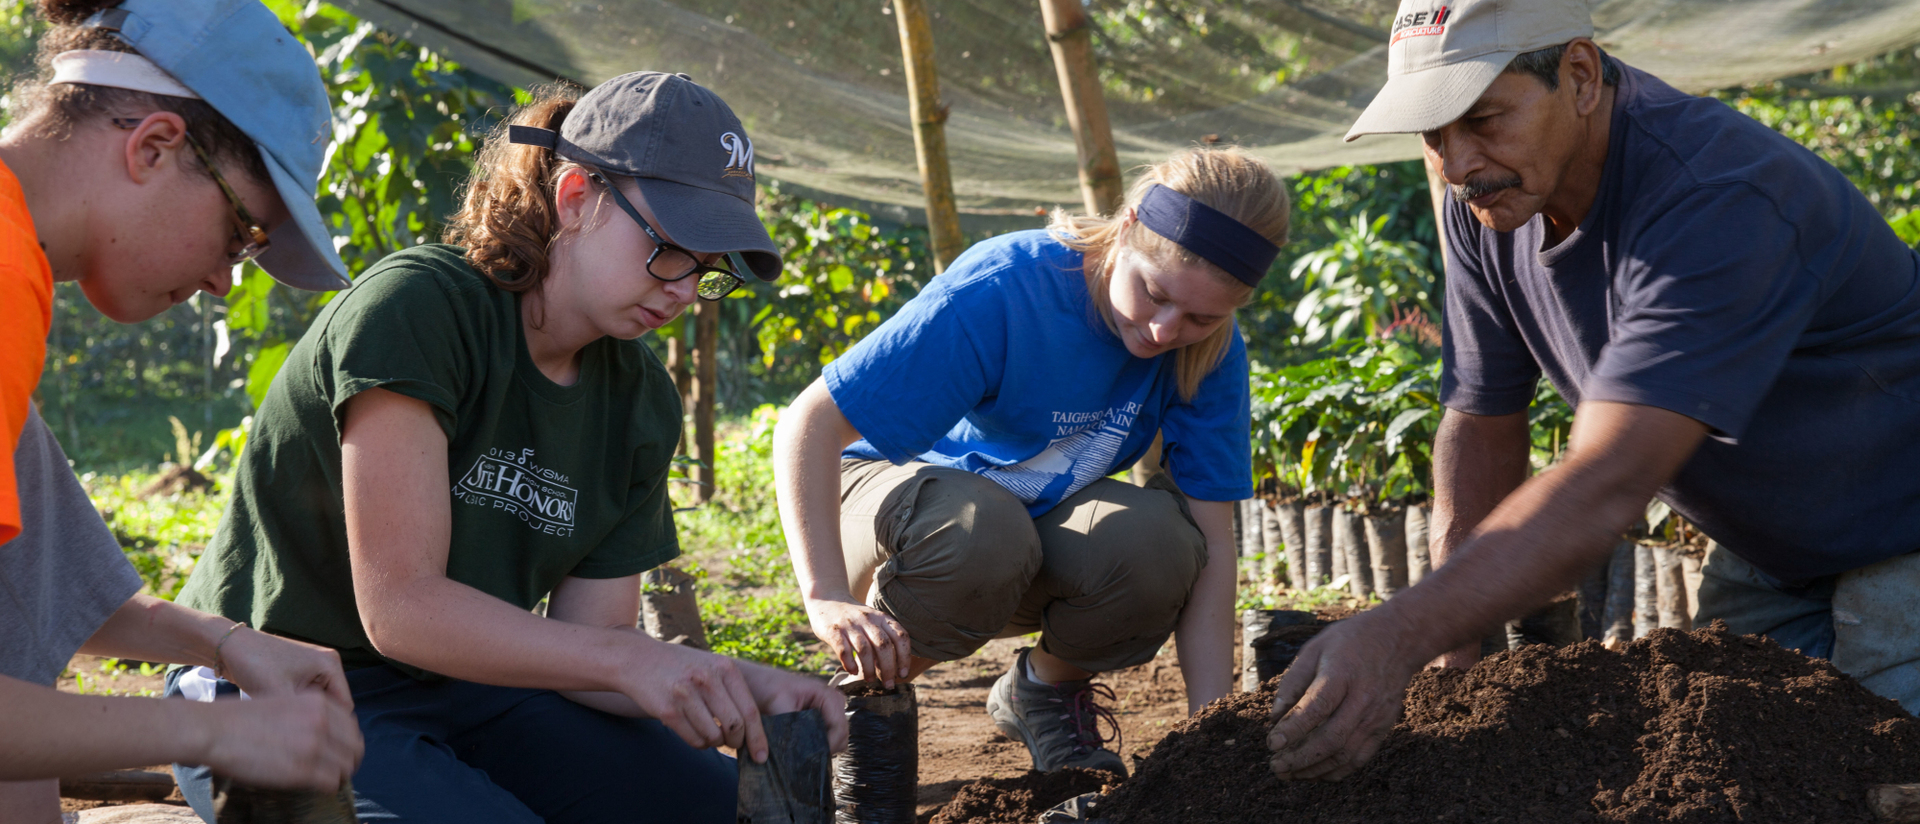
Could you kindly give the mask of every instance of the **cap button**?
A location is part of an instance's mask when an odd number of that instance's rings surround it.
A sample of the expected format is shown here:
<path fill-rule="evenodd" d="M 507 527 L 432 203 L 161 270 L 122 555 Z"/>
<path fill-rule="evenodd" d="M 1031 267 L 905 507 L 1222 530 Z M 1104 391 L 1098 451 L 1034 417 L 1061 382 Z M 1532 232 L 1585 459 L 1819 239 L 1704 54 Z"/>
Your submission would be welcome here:
<path fill-rule="evenodd" d="M 676 72 L 675 76 L 687 81 L 691 82 L 693 80 L 689 74 L 682 72 Z"/>

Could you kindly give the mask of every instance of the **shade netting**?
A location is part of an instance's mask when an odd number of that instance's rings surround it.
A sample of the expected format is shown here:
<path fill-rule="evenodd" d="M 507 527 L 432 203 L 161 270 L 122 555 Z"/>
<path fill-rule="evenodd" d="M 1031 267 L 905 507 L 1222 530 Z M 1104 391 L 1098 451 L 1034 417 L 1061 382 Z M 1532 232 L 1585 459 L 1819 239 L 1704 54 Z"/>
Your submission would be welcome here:
<path fill-rule="evenodd" d="M 727 99 L 753 135 L 760 175 L 908 218 L 922 206 L 897 25 L 886 0 L 339 0 L 363 18 L 505 82 L 524 85 L 562 77 L 589 84 L 641 68 L 686 72 Z M 1378 136 L 1344 144 L 1340 137 L 1386 78 L 1386 34 L 1395 4 L 1389 0 L 1090 0 L 1095 47 L 1122 168 L 1149 163 L 1184 145 L 1215 140 L 1239 144 L 1283 171 L 1418 157 L 1418 143 L 1408 136 Z M 1064 113 L 1037 0 L 930 0 L 943 101 L 951 107 L 947 136 L 958 203 L 973 215 L 1032 215 L 1035 207 L 1079 203 L 1074 144 Z M 1888 0 L 1606 0 L 1594 9 L 1599 42 L 1612 53 L 1686 90 L 1699 91 L 1805 73 L 1920 43 L 1920 2 Z"/>

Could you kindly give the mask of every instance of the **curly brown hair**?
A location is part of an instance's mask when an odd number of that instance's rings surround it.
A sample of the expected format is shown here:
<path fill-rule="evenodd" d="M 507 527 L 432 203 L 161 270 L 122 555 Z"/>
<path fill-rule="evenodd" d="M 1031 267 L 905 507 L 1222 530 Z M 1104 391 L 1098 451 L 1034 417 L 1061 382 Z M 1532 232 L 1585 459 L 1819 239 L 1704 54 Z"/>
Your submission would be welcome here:
<path fill-rule="evenodd" d="M 555 190 L 560 175 L 579 166 L 545 148 L 511 143 L 507 138 L 509 127 L 519 125 L 558 131 L 585 89 L 570 83 L 555 83 L 531 88 L 531 101 L 517 108 L 491 131 L 477 157 L 475 167 L 464 187 L 461 208 L 449 221 L 442 240 L 465 249 L 468 262 L 502 289 L 518 293 L 537 289 L 550 271 L 552 247 L 563 231 L 558 215 Z"/>

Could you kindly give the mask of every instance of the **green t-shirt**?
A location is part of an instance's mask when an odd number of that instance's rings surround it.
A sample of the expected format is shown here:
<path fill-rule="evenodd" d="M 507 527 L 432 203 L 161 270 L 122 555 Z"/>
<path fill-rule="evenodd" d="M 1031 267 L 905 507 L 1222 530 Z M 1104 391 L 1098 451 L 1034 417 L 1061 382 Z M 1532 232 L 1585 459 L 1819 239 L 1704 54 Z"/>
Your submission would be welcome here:
<path fill-rule="evenodd" d="M 257 413 L 237 471 L 233 500 L 177 602 L 273 633 L 337 648 L 347 670 L 388 662 L 421 679 L 432 674 L 378 656 L 362 628 L 352 586 L 343 504 L 341 438 L 344 408 L 352 396 L 375 386 L 429 403 L 448 439 L 451 527 L 447 577 L 529 610 L 566 577 L 613 578 L 638 574 L 679 555 L 668 493 L 668 471 L 681 427 L 682 407 L 672 379 L 640 342 L 603 338 L 584 348 L 578 381 L 568 387 L 553 383 L 527 355 L 517 295 L 498 288 L 465 262 L 460 248 L 428 244 L 388 256 L 325 308 L 291 353 Z"/>

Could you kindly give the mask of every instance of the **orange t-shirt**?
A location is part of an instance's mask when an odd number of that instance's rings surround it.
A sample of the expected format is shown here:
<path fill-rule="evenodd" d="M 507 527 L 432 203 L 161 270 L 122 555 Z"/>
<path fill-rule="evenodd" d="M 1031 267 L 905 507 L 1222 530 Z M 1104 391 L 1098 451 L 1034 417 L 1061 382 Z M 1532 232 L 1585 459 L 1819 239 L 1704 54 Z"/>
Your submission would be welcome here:
<path fill-rule="evenodd" d="M 51 267 L 42 249 L 19 182 L 10 169 L 0 161 L 0 447 L 5 451 L 0 457 L 0 544 L 12 540 L 21 530 L 19 499 L 13 456 L 28 414 L 31 395 L 41 376 L 46 355 L 45 344 L 50 328 L 53 293 Z"/>

